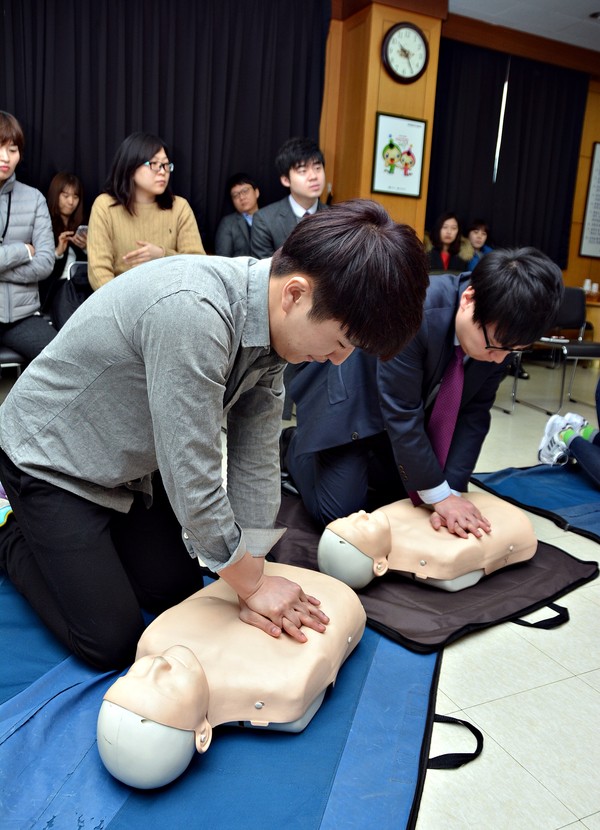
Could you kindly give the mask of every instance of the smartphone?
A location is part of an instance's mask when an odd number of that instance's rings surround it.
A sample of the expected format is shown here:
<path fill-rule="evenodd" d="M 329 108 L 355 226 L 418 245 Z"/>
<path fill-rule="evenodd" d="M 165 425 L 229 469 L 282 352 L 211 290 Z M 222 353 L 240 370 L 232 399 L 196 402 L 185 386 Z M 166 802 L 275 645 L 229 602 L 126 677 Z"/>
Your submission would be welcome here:
<path fill-rule="evenodd" d="M 88 226 L 86 225 L 79 225 L 76 231 L 76 234 L 79 235 L 79 234 L 83 235 L 87 234 L 88 230 Z"/>

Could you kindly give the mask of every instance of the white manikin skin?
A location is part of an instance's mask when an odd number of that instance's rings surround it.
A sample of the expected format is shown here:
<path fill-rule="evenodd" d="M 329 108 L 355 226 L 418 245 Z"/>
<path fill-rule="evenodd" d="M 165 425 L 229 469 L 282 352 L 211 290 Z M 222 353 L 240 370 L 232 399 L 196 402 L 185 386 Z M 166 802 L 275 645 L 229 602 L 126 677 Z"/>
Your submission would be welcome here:
<path fill-rule="evenodd" d="M 106 693 L 98 719 L 98 747 L 103 763 L 116 778 L 132 786 L 145 789 L 163 786 L 184 772 L 196 750 L 203 753 L 209 747 L 214 725 L 233 722 L 296 732 L 305 727 L 317 710 L 328 686 L 334 682 L 340 666 L 360 641 L 367 620 L 360 601 L 348 586 L 320 572 L 266 562 L 265 573 L 282 576 L 302 584 L 304 591 L 317 597 L 330 620 L 325 635 L 306 628 L 307 643 L 299 643 L 284 634 L 276 639 L 240 621 L 237 595 L 220 579 L 160 615 L 144 632 L 138 644 L 136 661 L 127 674 L 117 680 Z"/>
<path fill-rule="evenodd" d="M 369 513 L 362 511 L 334 521 L 327 525 L 319 544 L 318 559 L 320 570 L 345 582 L 355 589 L 365 587 L 374 577 L 381 576 L 389 569 L 423 580 L 434 587 L 455 591 L 473 585 L 485 574 L 532 557 L 537 549 L 537 541 L 530 521 L 522 510 L 488 493 L 475 492 L 467 494 L 469 499 L 491 523 L 492 531 L 479 537 L 470 534 L 465 540 L 443 528 L 435 531 L 430 523 L 430 510 L 424 506 L 414 507 L 408 499 L 397 501 Z"/>

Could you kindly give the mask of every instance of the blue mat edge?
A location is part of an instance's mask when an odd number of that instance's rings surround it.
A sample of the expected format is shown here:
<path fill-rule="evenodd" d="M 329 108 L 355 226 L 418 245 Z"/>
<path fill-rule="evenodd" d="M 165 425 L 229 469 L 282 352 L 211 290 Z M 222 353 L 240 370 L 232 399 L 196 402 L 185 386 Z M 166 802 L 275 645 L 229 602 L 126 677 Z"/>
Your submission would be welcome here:
<path fill-rule="evenodd" d="M 572 523 L 555 511 L 546 509 L 515 498 L 504 493 L 497 488 L 489 486 L 482 477 L 489 477 L 502 473 L 508 473 L 512 470 L 524 472 L 536 469 L 540 465 L 533 465 L 524 467 L 506 468 L 502 470 L 489 472 L 480 472 L 472 475 L 470 479 L 471 483 L 494 495 L 500 496 L 505 501 L 549 520 L 563 530 L 575 533 L 600 544 L 600 535 Z"/>

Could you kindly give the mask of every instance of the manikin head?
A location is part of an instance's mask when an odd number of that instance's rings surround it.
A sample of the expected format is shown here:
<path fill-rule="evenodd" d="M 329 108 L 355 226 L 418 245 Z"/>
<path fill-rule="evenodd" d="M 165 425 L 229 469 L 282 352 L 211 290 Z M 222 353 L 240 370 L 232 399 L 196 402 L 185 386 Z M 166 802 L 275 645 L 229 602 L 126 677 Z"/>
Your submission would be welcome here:
<path fill-rule="evenodd" d="M 208 749 L 212 736 L 212 728 L 208 722 L 209 688 L 203 668 L 192 651 L 185 646 L 174 645 L 159 655 L 146 656 L 137 660 L 125 675 L 117 680 L 107 691 L 99 714 L 97 733 L 98 747 L 103 763 L 112 775 L 128 785 L 144 789 L 155 788 L 170 783 L 186 769 L 196 750 L 202 753 Z"/>
<path fill-rule="evenodd" d="M 318 548 L 318 562 L 319 570 L 344 582 L 354 589 L 360 589 L 370 583 L 374 576 L 381 576 L 388 571 L 388 557 L 392 548 L 391 528 L 387 515 L 380 510 L 369 514 L 362 510 L 344 518 L 337 519 L 328 524 L 321 537 Z"/>

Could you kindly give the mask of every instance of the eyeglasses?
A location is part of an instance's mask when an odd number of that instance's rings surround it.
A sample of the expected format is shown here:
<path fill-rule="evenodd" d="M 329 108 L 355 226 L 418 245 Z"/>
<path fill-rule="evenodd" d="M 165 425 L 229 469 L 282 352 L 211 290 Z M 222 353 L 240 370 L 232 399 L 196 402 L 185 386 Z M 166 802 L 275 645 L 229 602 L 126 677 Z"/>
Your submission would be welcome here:
<path fill-rule="evenodd" d="M 231 198 L 234 200 L 241 198 L 249 194 L 253 188 L 250 186 L 246 186 L 236 191 L 231 192 Z"/>
<path fill-rule="evenodd" d="M 483 332 L 486 345 L 485 350 L 503 351 L 510 353 L 518 353 L 523 351 L 523 348 L 518 348 L 496 345 L 491 345 L 486 328 L 486 326 L 482 324 L 481 327 Z"/>
<path fill-rule="evenodd" d="M 155 161 L 147 161 L 143 163 L 143 165 L 149 167 L 152 172 L 157 173 L 163 170 L 166 172 L 172 173 L 174 169 L 174 164 L 171 162 L 167 162 L 163 163 Z"/>

